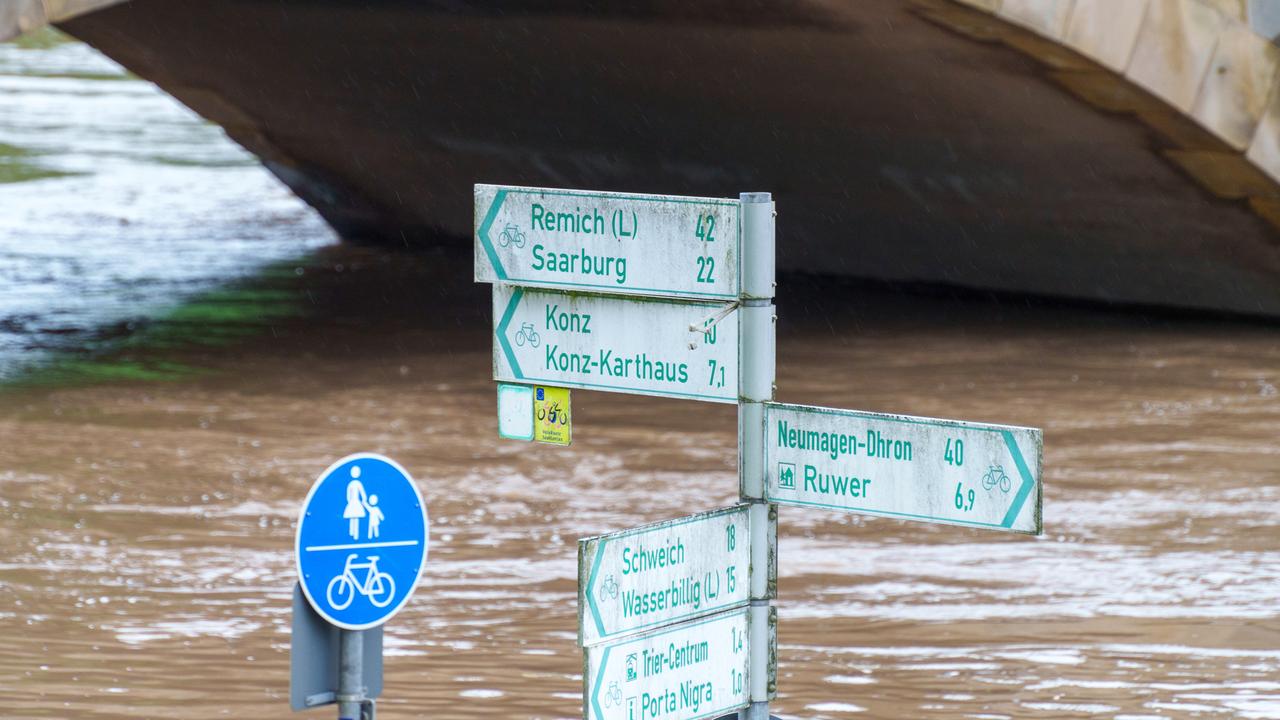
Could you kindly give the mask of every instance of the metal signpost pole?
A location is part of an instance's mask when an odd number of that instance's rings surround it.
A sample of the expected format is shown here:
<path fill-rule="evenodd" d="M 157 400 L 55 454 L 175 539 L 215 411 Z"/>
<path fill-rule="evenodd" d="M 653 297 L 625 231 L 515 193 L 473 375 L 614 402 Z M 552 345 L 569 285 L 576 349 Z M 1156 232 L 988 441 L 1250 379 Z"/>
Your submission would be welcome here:
<path fill-rule="evenodd" d="M 751 504 L 750 643 L 750 706 L 741 713 L 742 720 L 769 720 L 769 697 L 775 681 L 771 671 L 775 649 L 771 641 L 770 625 L 773 621 L 771 601 L 777 588 L 770 583 L 770 553 L 776 542 L 768 536 L 775 525 L 769 522 L 769 513 L 777 511 L 765 500 L 765 446 L 764 403 L 773 401 L 776 369 L 776 317 L 773 301 L 775 290 L 775 206 L 770 193 L 742 193 L 741 294 L 741 375 L 739 406 L 739 437 L 740 491 L 743 501 Z"/>
<path fill-rule="evenodd" d="M 337 699 L 339 720 L 360 720 L 364 698 L 364 691 L 362 674 L 363 660 L 363 631 L 340 630 L 339 677 Z"/>

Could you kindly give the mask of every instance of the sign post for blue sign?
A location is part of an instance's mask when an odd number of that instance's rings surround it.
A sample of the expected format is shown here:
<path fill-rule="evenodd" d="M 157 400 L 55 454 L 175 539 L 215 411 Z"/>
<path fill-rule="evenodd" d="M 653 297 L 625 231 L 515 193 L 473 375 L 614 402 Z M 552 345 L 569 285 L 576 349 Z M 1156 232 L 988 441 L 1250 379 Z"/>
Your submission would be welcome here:
<path fill-rule="evenodd" d="M 336 695 L 340 718 L 357 718 L 367 703 L 360 680 L 363 663 L 360 631 L 381 625 L 403 608 L 415 590 L 428 558 L 429 520 L 421 494 L 408 472 L 394 461 L 380 455 L 361 453 L 342 458 L 326 469 L 312 485 L 300 513 L 295 540 L 295 555 L 300 587 L 309 604 L 322 619 L 341 629 L 339 644 L 339 687 Z"/>

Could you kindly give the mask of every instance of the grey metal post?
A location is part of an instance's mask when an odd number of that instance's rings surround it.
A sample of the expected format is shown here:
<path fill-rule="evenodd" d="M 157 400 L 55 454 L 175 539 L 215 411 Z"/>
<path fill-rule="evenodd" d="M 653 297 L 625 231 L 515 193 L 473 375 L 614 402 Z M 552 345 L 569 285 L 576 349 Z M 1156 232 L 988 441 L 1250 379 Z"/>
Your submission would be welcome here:
<path fill-rule="evenodd" d="M 361 720 L 362 706 L 365 699 L 365 693 L 362 675 L 363 663 L 363 631 L 344 630 L 340 630 L 339 653 L 339 679 L 336 699 L 338 704 L 338 720 Z"/>
<path fill-rule="evenodd" d="M 769 522 L 770 511 L 777 512 L 765 500 L 764 432 L 764 403 L 773 400 L 776 374 L 776 317 L 773 301 L 775 293 L 775 207 L 770 193 L 742 193 L 742 290 L 741 305 L 742 377 L 739 402 L 739 439 L 740 493 L 744 501 L 750 502 L 752 571 L 750 582 L 750 706 L 741 713 L 742 720 L 769 720 L 769 699 L 776 689 L 770 674 L 772 656 L 770 625 L 773 621 L 771 602 L 775 589 L 769 582 L 770 551 L 777 543 L 769 534 L 777 526 Z"/>

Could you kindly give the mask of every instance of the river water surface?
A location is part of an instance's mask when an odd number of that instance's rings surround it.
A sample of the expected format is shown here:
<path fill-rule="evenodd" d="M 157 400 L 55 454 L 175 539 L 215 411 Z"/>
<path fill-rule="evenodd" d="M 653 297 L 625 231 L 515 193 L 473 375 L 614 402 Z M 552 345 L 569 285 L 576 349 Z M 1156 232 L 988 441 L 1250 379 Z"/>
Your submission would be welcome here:
<path fill-rule="evenodd" d="M 0 286 L 0 316 L 12 315 L 16 287 L 30 324 L 11 328 L 8 362 L 29 364 L 0 395 L 0 690 L 6 717 L 139 718 L 280 717 L 286 715 L 293 528 L 298 506 L 316 474 L 341 455 L 361 450 L 388 453 L 414 473 L 430 506 L 433 544 L 424 583 L 388 629 L 384 718 L 580 718 L 582 658 L 576 646 L 576 538 L 731 504 L 736 497 L 736 427 L 733 407 L 599 393 L 574 393 L 574 445 L 567 449 L 498 441 L 490 366 L 488 288 L 472 284 L 469 251 L 398 253 L 334 246 L 316 220 L 243 159 L 192 163 L 191 200 L 154 208 L 152 165 L 112 181 L 110 192 L 138 198 L 139 224 L 170 227 L 179 244 L 117 224 L 82 222 L 64 238 L 88 243 L 103 263 L 144 243 L 202 271 L 176 279 L 159 259 L 147 276 L 161 285 L 136 303 L 117 293 L 144 280 L 93 287 L 51 272 Z M 1280 717 L 1280 331 L 1264 325 L 917 296 L 792 276 L 779 283 L 779 399 L 784 401 L 1044 427 L 1044 536 L 1037 539 L 783 507 L 779 524 L 779 713 L 788 718 Z M 0 184 L 5 267 L 50 250 L 17 237 L 74 216 L 82 198 L 45 179 Z M 48 103 L 39 79 L 5 59 L 0 142 L 21 146 L 22 105 Z M 69 314 L 96 344 L 88 355 L 74 342 L 45 344 L 40 326 L 68 297 L 110 306 L 99 315 Z M 187 116 L 189 153 L 235 154 L 215 132 Z M 133 369 L 114 376 L 47 374 L 70 356 L 82 367 Z M 66 45 L 25 51 L 23 63 L 55 62 L 84 48 Z M 92 137 L 92 119 L 62 119 L 62 133 Z M 85 81 L 118 102 L 120 78 Z M 49 300 L 29 298 L 33 277 L 52 283 Z M 100 326 L 127 320 L 116 341 L 101 340 Z M 45 159 L 56 166 L 80 152 L 73 143 Z M 130 120 L 143 135 L 153 117 L 139 109 Z M 237 256 L 236 236 L 255 250 Z"/>

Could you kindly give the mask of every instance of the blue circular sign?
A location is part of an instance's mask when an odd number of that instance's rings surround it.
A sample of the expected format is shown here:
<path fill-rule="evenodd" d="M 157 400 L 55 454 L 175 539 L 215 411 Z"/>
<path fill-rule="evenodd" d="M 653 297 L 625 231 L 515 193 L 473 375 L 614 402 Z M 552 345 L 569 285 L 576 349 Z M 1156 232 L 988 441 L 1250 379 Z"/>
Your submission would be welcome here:
<path fill-rule="evenodd" d="M 343 629 L 360 630 L 378 626 L 396 614 L 412 595 L 427 561 L 429 523 L 425 503 L 410 474 L 395 462 L 381 455 L 362 453 L 340 459 L 321 474 L 308 493 L 298 520 L 295 547 L 298 575 L 303 592 L 314 610 L 329 622 Z"/>

